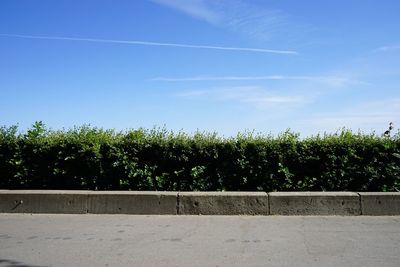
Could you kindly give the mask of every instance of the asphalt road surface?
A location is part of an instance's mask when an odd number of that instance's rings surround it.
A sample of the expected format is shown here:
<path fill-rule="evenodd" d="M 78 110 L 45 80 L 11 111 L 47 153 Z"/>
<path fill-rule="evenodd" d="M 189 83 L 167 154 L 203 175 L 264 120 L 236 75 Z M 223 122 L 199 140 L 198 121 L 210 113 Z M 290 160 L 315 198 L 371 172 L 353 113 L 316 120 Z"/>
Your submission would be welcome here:
<path fill-rule="evenodd" d="M 400 266 L 400 217 L 294 217 L 268 216 L 264 217 L 252 216 L 144 216 L 122 215 L 52 215 L 0 214 L 0 266 L 160 266 L 380 266 Z"/>

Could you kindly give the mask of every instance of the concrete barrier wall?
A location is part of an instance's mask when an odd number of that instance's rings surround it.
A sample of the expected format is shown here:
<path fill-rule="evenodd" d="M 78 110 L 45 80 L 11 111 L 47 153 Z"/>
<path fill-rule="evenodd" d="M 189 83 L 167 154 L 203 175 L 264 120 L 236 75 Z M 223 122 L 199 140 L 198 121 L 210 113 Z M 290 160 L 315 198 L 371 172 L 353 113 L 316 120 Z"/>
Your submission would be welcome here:
<path fill-rule="evenodd" d="M 360 197 L 359 194 L 350 192 L 275 192 L 269 193 L 270 205 L 270 214 L 273 215 L 361 215 Z"/>
<path fill-rule="evenodd" d="M 362 215 L 400 215 L 400 193 L 380 193 L 359 193 L 361 198 L 361 203 Z"/>
<path fill-rule="evenodd" d="M 164 215 L 168 214 L 172 215 L 177 214 L 177 192 L 137 192 L 127 191 L 122 192 L 114 191 L 112 192 L 91 192 L 88 196 L 88 213 L 103 214 L 157 214 Z"/>
<path fill-rule="evenodd" d="M 353 215 L 400 215 L 400 193 L 364 193 L 342 192 L 275 192 L 269 193 L 259 192 L 141 192 L 125 191 L 121 192 L 115 191 L 68 191 L 46 190 L 0 190 L 0 213 L 57 213 L 80 214 L 90 213 L 99 214 L 140 214 L 219 215 Z"/>
<path fill-rule="evenodd" d="M 0 190 L 0 213 L 55 213 L 78 214 L 82 214 L 87 213 L 88 206 L 87 205 L 87 201 L 88 191 L 73 191 L 41 190 Z"/>
<path fill-rule="evenodd" d="M 268 194 L 263 192 L 183 192 L 178 195 L 179 200 L 178 205 L 178 214 L 183 215 L 269 215 Z"/>

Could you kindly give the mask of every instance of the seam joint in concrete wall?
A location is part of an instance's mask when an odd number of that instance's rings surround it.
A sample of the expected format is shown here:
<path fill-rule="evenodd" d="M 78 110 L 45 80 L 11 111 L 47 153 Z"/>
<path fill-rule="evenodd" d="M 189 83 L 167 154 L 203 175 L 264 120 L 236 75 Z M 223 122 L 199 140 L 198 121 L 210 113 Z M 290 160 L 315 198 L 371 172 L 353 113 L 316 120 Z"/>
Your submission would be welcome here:
<path fill-rule="evenodd" d="M 363 215 L 363 207 L 360 193 L 357 192 L 357 193 L 359 197 L 360 209 L 360 215 Z"/>
<path fill-rule="evenodd" d="M 175 214 L 180 215 L 180 194 L 178 191 L 177 196 L 177 202 L 176 207 L 177 213 Z"/>

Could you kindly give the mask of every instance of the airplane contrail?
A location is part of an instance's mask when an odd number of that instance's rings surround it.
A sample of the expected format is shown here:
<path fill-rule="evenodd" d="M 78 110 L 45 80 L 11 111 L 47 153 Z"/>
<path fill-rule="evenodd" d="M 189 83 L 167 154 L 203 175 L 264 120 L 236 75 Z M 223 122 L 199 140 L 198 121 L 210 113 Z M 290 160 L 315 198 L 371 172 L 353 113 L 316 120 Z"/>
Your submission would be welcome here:
<path fill-rule="evenodd" d="M 279 54 L 289 54 L 293 55 L 298 54 L 296 51 L 286 50 L 282 50 L 266 49 L 258 48 L 236 47 L 215 46 L 207 45 L 197 45 L 187 44 L 173 43 L 155 42 L 132 40 L 123 40 L 103 39 L 83 38 L 52 36 L 25 35 L 15 34 L 0 34 L 1 37 L 21 38 L 28 39 L 36 39 L 53 40 L 76 41 L 92 42 L 105 43 L 124 44 L 133 45 L 156 46 L 174 47 L 183 48 L 203 49 L 224 50 L 236 51 L 249 52 L 268 53 Z"/>

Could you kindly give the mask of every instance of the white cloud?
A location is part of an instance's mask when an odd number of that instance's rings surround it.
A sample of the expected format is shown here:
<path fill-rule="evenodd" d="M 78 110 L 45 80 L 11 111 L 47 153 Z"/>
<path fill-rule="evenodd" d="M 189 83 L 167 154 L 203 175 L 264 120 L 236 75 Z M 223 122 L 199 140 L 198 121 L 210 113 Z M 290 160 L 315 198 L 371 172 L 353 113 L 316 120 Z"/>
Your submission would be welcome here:
<path fill-rule="evenodd" d="M 217 46 L 205 45 L 201 45 L 185 44 L 175 43 L 155 42 L 132 40 L 125 40 L 105 39 L 83 38 L 52 36 L 23 35 L 15 34 L 0 34 L 0 36 L 5 37 L 17 38 L 32 39 L 56 40 L 63 41 L 75 41 L 92 42 L 103 43 L 120 44 L 133 45 L 156 46 L 172 47 L 181 48 L 203 49 L 220 50 L 225 50 L 243 52 L 257 52 L 262 53 L 285 54 L 298 54 L 295 51 L 283 50 L 263 49 L 261 48 L 237 47 Z"/>
<path fill-rule="evenodd" d="M 288 26 L 288 15 L 279 10 L 269 9 L 253 4 L 248 1 L 236 0 L 157 0 L 150 0 L 156 3 L 170 7 L 195 18 L 200 19 L 212 24 L 237 32 L 263 39 L 267 39 L 272 35 L 279 33 Z"/>
<path fill-rule="evenodd" d="M 239 87 L 234 87 L 216 88 L 204 90 L 190 90 L 181 92 L 177 94 L 178 97 L 182 97 L 196 99 L 205 99 L 209 100 L 230 102 L 248 105 L 258 109 L 281 108 L 288 108 L 301 106 L 311 101 L 303 96 L 295 95 L 280 94 L 264 88 L 256 86 L 241 86 Z"/>
<path fill-rule="evenodd" d="M 208 94 L 208 91 L 204 90 L 189 90 L 191 91 L 186 91 L 178 93 L 177 96 L 182 97 L 191 97 L 191 98 L 195 97 L 199 97 L 204 96 Z"/>
<path fill-rule="evenodd" d="M 153 2 L 171 7 L 185 13 L 189 15 L 197 18 L 202 19 L 210 23 L 217 23 L 221 19 L 220 14 L 214 11 L 207 5 L 207 1 L 201 0 L 152 0 Z"/>
<path fill-rule="evenodd" d="M 196 81 L 244 81 L 253 80 L 251 81 L 260 80 L 281 80 L 285 78 L 284 76 L 196 76 L 192 77 L 185 77 L 181 78 L 169 77 L 158 77 L 151 80 L 158 81 L 175 82 Z"/>
<path fill-rule="evenodd" d="M 400 121 L 400 98 L 396 98 L 392 99 L 386 99 L 359 104 L 341 111 L 313 115 L 306 119 L 299 120 L 296 125 L 303 129 L 313 130 L 314 135 L 317 131 L 322 132 L 333 132 L 343 127 L 349 128 L 353 130 L 357 130 L 360 129 L 368 132 L 372 130 L 378 133 L 383 133 L 387 129 L 389 122 L 392 122 L 399 127 Z"/>
<path fill-rule="evenodd" d="M 400 45 L 392 45 L 390 46 L 383 46 L 376 49 L 373 51 L 380 52 L 387 52 L 391 51 L 400 50 Z"/>
<path fill-rule="evenodd" d="M 294 76 L 274 75 L 269 76 L 199 76 L 178 78 L 172 77 L 158 77 L 151 80 L 155 81 L 176 82 L 190 82 L 213 81 L 269 81 L 267 80 L 284 81 L 295 80 L 308 82 L 321 83 L 327 85 L 331 87 L 342 87 L 346 85 L 353 84 L 366 84 L 365 82 L 354 79 L 349 78 L 342 76 Z"/>
<path fill-rule="evenodd" d="M 291 96 L 271 96 L 267 97 L 263 97 L 253 98 L 249 97 L 244 99 L 243 101 L 246 102 L 260 104 L 260 105 L 267 104 L 282 104 L 299 103 L 303 102 L 303 98 L 299 97 Z"/>

